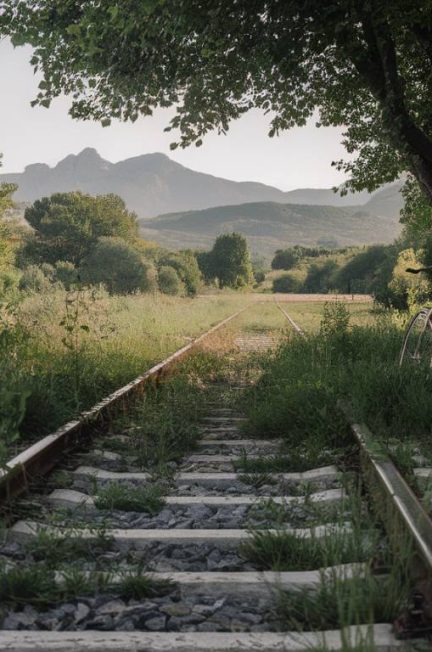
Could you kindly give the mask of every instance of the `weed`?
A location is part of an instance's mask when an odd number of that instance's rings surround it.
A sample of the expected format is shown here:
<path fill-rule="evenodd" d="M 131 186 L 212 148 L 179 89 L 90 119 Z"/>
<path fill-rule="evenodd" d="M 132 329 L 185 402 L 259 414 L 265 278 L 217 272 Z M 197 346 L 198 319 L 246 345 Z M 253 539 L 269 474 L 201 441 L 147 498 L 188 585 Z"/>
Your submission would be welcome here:
<path fill-rule="evenodd" d="M 112 483 L 100 489 L 95 498 L 95 504 L 98 509 L 105 510 L 117 510 L 137 512 L 146 512 L 153 516 L 157 514 L 164 506 L 164 502 L 163 498 L 164 492 L 162 488 L 157 485 L 153 485 L 142 487 L 132 487 Z"/>
<path fill-rule="evenodd" d="M 105 552 L 112 550 L 112 540 L 101 530 L 97 531 L 98 536 L 90 541 L 78 538 L 64 538 L 54 535 L 46 530 L 42 529 L 37 532 L 37 536 L 26 544 L 26 549 L 35 561 L 42 561 L 50 568 L 58 568 L 63 564 L 65 560 L 74 559 L 78 561 L 84 559 L 89 559 L 98 560 L 99 556 Z"/>
<path fill-rule="evenodd" d="M 238 480 L 243 483 L 251 486 L 255 488 L 255 489 L 259 489 L 264 486 L 269 485 L 273 485 L 277 483 L 277 480 L 273 477 L 271 473 L 263 472 L 259 473 L 244 473 L 238 476 Z"/>
<path fill-rule="evenodd" d="M 175 588 L 175 584 L 169 580 L 156 579 L 148 575 L 137 573 L 133 574 L 125 574 L 120 583 L 116 586 L 116 591 L 123 600 L 141 600 L 148 598 L 164 595 L 170 592 Z"/>
<path fill-rule="evenodd" d="M 335 531 L 330 535 L 320 538 L 313 536 L 309 538 L 296 536 L 295 534 L 282 530 L 278 531 L 258 530 L 252 533 L 252 539 L 241 545 L 241 555 L 260 570 L 288 571 L 317 569 L 337 564 L 365 561 L 373 555 L 374 546 L 377 542 L 375 533 L 371 533 L 370 537 Z"/>
<path fill-rule="evenodd" d="M 288 630 L 300 631 L 309 630 L 318 631 L 336 629 L 351 625 L 366 624 L 372 624 L 376 622 L 391 622 L 397 615 L 402 602 L 406 596 L 406 591 L 401 581 L 396 581 L 395 576 L 385 577 L 375 577 L 368 573 L 356 576 L 350 579 L 344 579 L 333 573 L 331 577 L 323 576 L 317 589 L 293 592 L 283 592 L 279 595 L 278 608 L 279 617 Z"/>

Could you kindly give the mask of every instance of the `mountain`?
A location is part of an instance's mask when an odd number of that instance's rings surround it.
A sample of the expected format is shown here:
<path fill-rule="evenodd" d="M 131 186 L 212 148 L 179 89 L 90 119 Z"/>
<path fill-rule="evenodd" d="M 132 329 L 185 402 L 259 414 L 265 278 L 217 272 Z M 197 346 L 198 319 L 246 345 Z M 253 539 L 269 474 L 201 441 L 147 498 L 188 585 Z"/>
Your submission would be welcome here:
<path fill-rule="evenodd" d="M 203 210 L 182 212 L 159 216 L 150 220 L 140 220 L 141 233 L 144 237 L 158 242 L 164 246 L 172 248 L 199 247 L 209 248 L 219 233 L 234 231 L 242 232 L 247 238 L 252 250 L 267 257 L 271 257 L 276 249 L 297 244 L 308 246 L 314 246 L 331 242 L 338 246 L 357 245 L 392 242 L 401 230 L 397 215 L 389 216 L 381 216 L 371 213 L 363 206 L 348 206 L 342 207 L 299 204 L 284 204 L 273 202 L 260 202 L 217 207 Z"/>
<path fill-rule="evenodd" d="M 262 183 L 233 181 L 194 171 L 174 162 L 167 155 L 156 153 L 143 155 L 112 163 L 102 158 L 95 149 L 87 148 L 77 155 L 69 155 L 53 167 L 39 163 L 28 165 L 23 173 L 0 174 L 0 182 L 12 182 L 19 186 L 15 195 L 16 201 L 29 202 L 56 192 L 79 190 L 92 194 L 116 193 L 122 197 L 130 209 L 135 211 L 141 219 L 167 213 L 204 209 L 217 206 L 262 202 L 273 202 L 298 204 L 343 206 L 366 203 L 372 196 L 366 192 L 342 197 L 329 189 L 301 189 L 285 192 L 279 189 Z"/>

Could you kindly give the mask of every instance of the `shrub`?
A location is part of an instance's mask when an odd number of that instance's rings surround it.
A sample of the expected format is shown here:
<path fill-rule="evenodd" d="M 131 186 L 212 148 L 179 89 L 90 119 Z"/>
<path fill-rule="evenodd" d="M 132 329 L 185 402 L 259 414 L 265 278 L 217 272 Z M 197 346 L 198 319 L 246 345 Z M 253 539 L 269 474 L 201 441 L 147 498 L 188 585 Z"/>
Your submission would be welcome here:
<path fill-rule="evenodd" d="M 48 291 L 52 286 L 52 282 L 50 278 L 45 272 L 49 272 L 49 269 L 43 269 L 42 266 L 34 265 L 30 265 L 24 269 L 19 282 L 19 289 L 30 293 L 34 292 L 39 293 Z"/>
<path fill-rule="evenodd" d="M 172 295 L 178 295 L 184 290 L 184 286 L 178 274 L 174 268 L 170 266 L 162 266 L 159 270 L 158 275 L 158 279 L 159 287 L 160 291 L 165 294 Z"/>
<path fill-rule="evenodd" d="M 156 290 L 156 272 L 154 266 L 143 258 L 132 245 L 120 238 L 100 238 L 94 250 L 85 260 L 80 272 L 83 281 L 92 284 L 103 284 L 111 294 L 125 294 L 137 291 L 148 292 Z"/>
<path fill-rule="evenodd" d="M 271 264 L 272 269 L 278 270 L 280 269 L 285 270 L 289 270 L 295 266 L 298 260 L 298 256 L 297 256 L 295 251 L 291 249 L 287 249 L 283 250 L 277 250 Z"/>
<path fill-rule="evenodd" d="M 166 256 L 159 260 L 159 265 L 172 268 L 176 271 L 179 278 L 188 296 L 195 296 L 202 282 L 202 275 L 195 255 L 190 251 L 184 251 L 177 253 L 173 253 Z M 172 294 L 177 294 L 180 292 L 176 292 Z M 171 292 L 167 292 L 169 295 Z"/>
<path fill-rule="evenodd" d="M 290 274 L 285 274 L 281 276 L 273 281 L 272 290 L 275 293 L 295 293 L 301 291 L 302 286 L 301 282 Z"/>
<path fill-rule="evenodd" d="M 55 276 L 58 281 L 62 283 L 66 290 L 70 290 L 72 285 L 78 282 L 79 278 L 77 269 L 75 267 L 72 263 L 65 261 L 58 261 L 55 266 Z"/>

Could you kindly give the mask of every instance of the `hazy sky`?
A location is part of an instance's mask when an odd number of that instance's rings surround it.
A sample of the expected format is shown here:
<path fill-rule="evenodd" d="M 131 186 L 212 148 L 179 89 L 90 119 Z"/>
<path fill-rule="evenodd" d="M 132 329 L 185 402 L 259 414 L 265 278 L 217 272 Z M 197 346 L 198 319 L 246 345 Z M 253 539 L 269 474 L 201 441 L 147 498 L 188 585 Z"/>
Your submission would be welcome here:
<path fill-rule="evenodd" d="M 264 182 L 287 190 L 299 187 L 330 187 L 343 181 L 344 177 L 330 166 L 331 161 L 344 156 L 344 148 L 340 145 L 341 135 L 338 129 L 316 129 L 312 123 L 306 127 L 292 130 L 274 138 L 267 137 L 268 118 L 258 111 L 250 112 L 233 124 L 227 136 L 218 136 L 215 132 L 207 136 L 202 147 L 192 146 L 185 150 L 169 151 L 169 145 L 174 135 L 162 132 L 172 114 L 170 110 L 159 110 L 151 117 L 142 118 L 133 124 L 115 123 L 106 129 L 93 122 L 76 122 L 68 116 L 69 100 L 63 97 L 54 102 L 50 109 L 31 107 L 30 102 L 37 93 L 37 81 L 29 64 L 30 48 L 13 49 L 7 40 L 0 41 L 0 150 L 3 154 L 3 172 L 20 172 L 30 163 L 41 162 L 53 165 L 70 153 L 77 153 L 87 146 L 95 147 L 103 157 L 113 162 L 133 156 L 157 151 L 165 153 L 178 162 L 193 169 L 235 180 L 251 180 Z"/>

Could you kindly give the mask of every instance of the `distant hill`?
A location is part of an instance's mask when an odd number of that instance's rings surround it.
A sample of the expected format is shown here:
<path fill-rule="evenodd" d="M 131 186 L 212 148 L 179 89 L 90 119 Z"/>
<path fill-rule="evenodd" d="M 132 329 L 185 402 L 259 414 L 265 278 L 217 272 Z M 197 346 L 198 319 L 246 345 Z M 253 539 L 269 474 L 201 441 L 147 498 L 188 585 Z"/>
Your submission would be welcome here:
<path fill-rule="evenodd" d="M 0 174 L 0 182 L 13 182 L 19 185 L 15 198 L 19 202 L 30 202 L 55 192 L 77 190 L 93 194 L 116 193 L 123 198 L 130 209 L 135 211 L 141 219 L 167 213 L 204 209 L 217 206 L 262 202 L 341 206 L 364 203 L 375 196 L 366 192 L 342 197 L 329 189 L 301 189 L 285 192 L 268 185 L 252 182 L 237 182 L 194 171 L 171 160 L 168 156 L 158 153 L 143 155 L 112 163 L 102 158 L 95 149 L 87 148 L 77 155 L 69 155 L 53 167 L 39 163 L 28 165 L 23 173 Z"/>
<path fill-rule="evenodd" d="M 332 241 L 339 246 L 355 245 L 392 242 L 400 231 L 397 215 L 389 216 L 381 216 L 371 213 L 362 206 L 347 206 L 343 207 L 297 204 L 284 204 L 273 202 L 260 202 L 237 205 L 223 206 L 203 210 L 174 213 L 147 220 L 140 220 L 141 232 L 143 236 L 171 248 L 198 247 L 209 247 L 218 234 L 234 230 L 242 233 L 246 236 L 253 251 L 269 257 L 279 248 L 296 244 L 314 246 Z"/>

